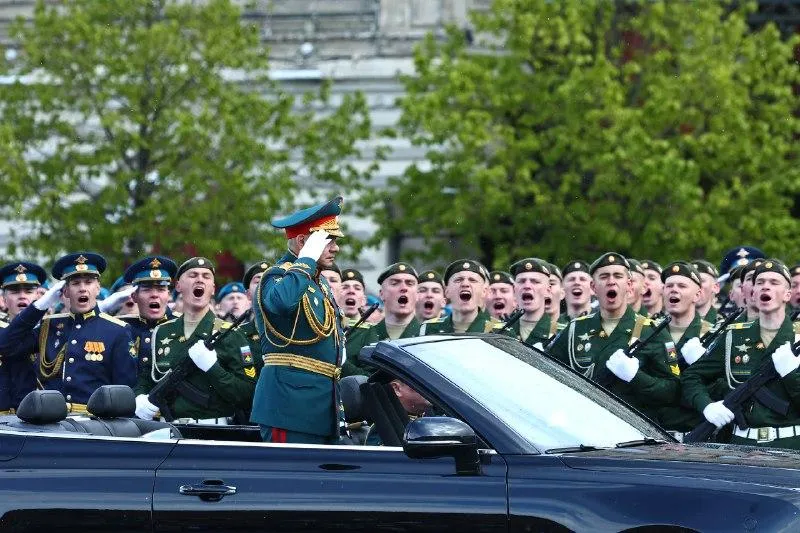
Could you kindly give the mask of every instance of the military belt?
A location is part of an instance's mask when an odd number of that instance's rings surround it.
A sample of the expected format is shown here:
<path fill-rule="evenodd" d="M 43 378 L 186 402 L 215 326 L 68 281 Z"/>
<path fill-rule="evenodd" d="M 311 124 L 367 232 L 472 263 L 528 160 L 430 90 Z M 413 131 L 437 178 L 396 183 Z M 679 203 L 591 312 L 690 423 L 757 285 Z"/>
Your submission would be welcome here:
<path fill-rule="evenodd" d="M 335 365 L 304 356 L 294 354 L 280 353 L 271 353 L 262 356 L 265 366 L 284 366 L 296 368 L 322 375 L 331 379 L 338 380 L 341 373 L 341 369 Z"/>
<path fill-rule="evenodd" d="M 775 427 L 770 427 L 748 428 L 744 429 L 737 426 L 734 429 L 734 435 L 743 438 L 760 442 L 770 442 L 777 439 L 790 438 L 800 436 L 800 425 L 795 426 Z"/>
<path fill-rule="evenodd" d="M 85 404 L 67 402 L 66 404 L 69 414 L 90 414 Z"/>

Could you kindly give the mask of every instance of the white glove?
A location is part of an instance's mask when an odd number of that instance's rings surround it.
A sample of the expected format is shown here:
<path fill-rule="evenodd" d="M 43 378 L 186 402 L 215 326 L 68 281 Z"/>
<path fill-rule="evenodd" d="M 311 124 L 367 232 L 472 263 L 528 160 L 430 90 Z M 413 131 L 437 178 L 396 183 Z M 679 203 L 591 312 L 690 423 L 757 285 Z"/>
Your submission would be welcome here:
<path fill-rule="evenodd" d="M 800 357 L 795 356 L 792 351 L 790 343 L 788 342 L 779 347 L 771 356 L 776 370 L 781 377 L 784 378 L 800 366 Z"/>
<path fill-rule="evenodd" d="M 606 362 L 606 367 L 617 376 L 617 377 L 626 382 L 630 382 L 635 376 L 639 368 L 639 361 L 637 358 L 627 356 L 622 349 L 617 349 Z"/>
<path fill-rule="evenodd" d="M 692 365 L 696 361 L 705 354 L 706 350 L 702 345 L 698 337 L 691 337 L 684 345 L 681 349 L 681 354 L 688 365 Z"/>
<path fill-rule="evenodd" d="M 159 409 L 158 407 L 150 402 L 147 394 L 141 394 L 136 396 L 135 401 L 136 405 L 135 414 L 138 418 L 152 421 Z"/>
<path fill-rule="evenodd" d="M 734 413 L 725 406 L 722 401 L 717 401 L 706 406 L 702 413 L 704 417 L 718 428 L 720 428 L 734 420 Z"/>
<path fill-rule="evenodd" d="M 217 361 L 217 354 L 215 350 L 208 350 L 202 341 L 198 341 L 189 349 L 188 354 L 197 367 L 204 372 L 207 372 Z"/>
<path fill-rule="evenodd" d="M 544 347 L 542 343 L 540 342 L 536 342 L 538 343 L 533 344 L 533 347 L 541 351 L 544 351 Z"/>
<path fill-rule="evenodd" d="M 57 282 L 40 297 L 33 304 L 35 308 L 41 311 L 45 311 L 57 303 L 58 303 L 62 293 L 62 290 L 66 282 L 64 279 Z"/>
<path fill-rule="evenodd" d="M 298 254 L 298 258 L 309 258 L 315 261 L 317 261 L 330 241 L 328 232 L 321 230 L 316 230 L 308 238 Z"/>
<path fill-rule="evenodd" d="M 114 313 L 119 310 L 123 303 L 137 290 L 137 286 L 130 286 L 114 293 L 98 303 L 98 306 L 101 312 Z"/>

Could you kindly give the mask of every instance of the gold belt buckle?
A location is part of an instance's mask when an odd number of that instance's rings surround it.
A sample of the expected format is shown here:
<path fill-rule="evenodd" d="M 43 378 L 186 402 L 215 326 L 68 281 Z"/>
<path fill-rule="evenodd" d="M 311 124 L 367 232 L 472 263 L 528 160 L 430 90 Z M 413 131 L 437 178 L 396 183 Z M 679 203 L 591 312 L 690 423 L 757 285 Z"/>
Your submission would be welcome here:
<path fill-rule="evenodd" d="M 762 427 L 757 429 L 757 442 L 769 442 L 775 439 L 775 429 L 770 427 Z"/>

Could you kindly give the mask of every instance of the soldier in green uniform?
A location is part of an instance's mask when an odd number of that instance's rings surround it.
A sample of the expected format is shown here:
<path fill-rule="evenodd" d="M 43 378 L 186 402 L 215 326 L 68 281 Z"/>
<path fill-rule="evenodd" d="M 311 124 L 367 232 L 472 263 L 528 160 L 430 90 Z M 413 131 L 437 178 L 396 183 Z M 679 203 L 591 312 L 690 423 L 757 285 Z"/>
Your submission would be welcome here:
<path fill-rule="evenodd" d="M 559 360 L 604 385 L 610 390 L 656 420 L 658 412 L 664 406 L 676 404 L 679 397 L 679 386 L 676 354 L 667 354 L 663 342 L 653 342 L 643 347 L 635 357 L 627 357 L 622 350 L 636 339 L 648 336 L 653 322 L 649 319 L 636 315 L 626 302 L 631 283 L 628 264 L 624 257 L 614 252 L 609 252 L 598 258 L 590 268 L 593 289 L 599 301 L 599 311 L 573 320 L 566 329 L 557 339 L 550 353 Z"/>
<path fill-rule="evenodd" d="M 644 310 L 640 310 L 640 314 L 652 318 L 659 317 L 663 310 L 663 283 L 661 280 L 662 269 L 661 265 L 651 260 L 643 260 L 640 262 L 644 275 L 644 290 L 642 300 L 644 306 Z"/>
<path fill-rule="evenodd" d="M 445 288 L 445 295 L 451 303 L 452 311 L 451 315 L 445 318 L 438 318 L 426 321 L 420 328 L 420 335 L 429 335 L 443 333 L 490 332 L 498 322 L 493 320 L 480 306 L 485 299 L 488 273 L 485 267 L 476 261 L 465 259 L 460 259 L 452 263 L 446 268 L 444 276 Z"/>
<path fill-rule="evenodd" d="M 263 365 L 261 347 L 260 336 L 256 328 L 255 321 L 251 318 L 255 316 L 253 309 L 255 301 L 255 295 L 258 285 L 263 274 L 269 267 L 269 262 L 265 260 L 251 266 L 245 273 L 242 282 L 247 290 L 247 295 L 250 301 L 250 312 L 251 319 L 242 324 L 238 329 L 246 337 L 251 348 L 257 372 L 258 373 Z"/>
<path fill-rule="evenodd" d="M 794 266 L 790 269 L 791 281 L 791 297 L 790 304 L 794 313 L 800 312 L 800 264 Z"/>
<path fill-rule="evenodd" d="M 589 274 L 589 266 L 586 262 L 579 260 L 572 260 L 562 270 L 564 277 L 564 282 L 566 310 L 560 321 L 568 323 L 573 319 L 588 313 L 592 312 L 591 302 L 594 294 L 591 288 L 591 277 Z"/>
<path fill-rule="evenodd" d="M 570 320 L 561 321 L 561 305 L 565 294 L 563 284 L 563 276 L 559 267 L 551 262 L 543 262 L 550 273 L 550 295 L 545 301 L 545 313 L 549 315 L 552 323 L 559 330 L 564 329 Z"/>
<path fill-rule="evenodd" d="M 701 292 L 697 304 L 697 309 L 698 313 L 702 319 L 713 324 L 717 321 L 718 314 L 715 306 L 717 296 L 720 291 L 720 286 L 718 281 L 719 275 L 718 271 L 710 262 L 700 259 L 695 259 L 691 264 L 696 269 L 699 274 L 701 282 Z"/>
<path fill-rule="evenodd" d="M 214 292 L 214 265 L 209 259 L 195 256 L 178 267 L 176 288 L 184 297 L 184 311 L 182 316 L 159 325 L 153 332 L 151 343 L 151 366 L 140 370 L 136 386 L 136 416 L 145 419 L 153 419 L 159 408 L 148 400 L 148 394 L 153 387 L 169 370 L 186 357 L 190 358 L 197 369 L 188 376 L 184 386 L 192 390 L 191 398 L 181 391 L 172 399 L 170 407 L 177 420 L 182 423 L 229 424 L 237 411 L 247 409 L 252 400 L 256 377 L 253 356 L 246 338 L 239 331 L 232 331 L 210 350 L 205 347 L 204 340 L 219 330 L 230 328 L 231 324 L 215 317 L 210 307 Z"/>
<path fill-rule="evenodd" d="M 415 269 L 409 263 L 399 262 L 388 266 L 378 277 L 378 282 L 381 286 L 379 295 L 384 304 L 384 319 L 373 327 L 374 333 L 378 340 L 405 338 L 415 337 L 419 335 L 420 325 L 415 316 L 416 308 L 418 275 Z"/>
<path fill-rule="evenodd" d="M 351 268 L 341 270 L 342 279 L 341 292 L 342 311 L 346 319 L 347 331 L 345 344 L 347 357 L 342 367 L 342 377 L 356 374 L 369 375 L 372 369 L 364 366 L 358 360 L 358 355 L 362 348 L 379 340 L 374 327 L 366 321 L 361 320 L 361 310 L 366 306 L 366 295 L 364 279 L 361 272 Z"/>
<path fill-rule="evenodd" d="M 535 258 L 527 258 L 516 262 L 510 267 L 510 271 L 514 278 L 515 295 L 518 308 L 523 310 L 524 314 L 520 318 L 512 327 L 507 330 L 509 334 L 529 344 L 542 348 L 548 343 L 548 339 L 557 332 L 557 322 L 552 321 L 552 316 L 546 312 L 546 300 L 551 297 L 550 271 L 545 262 Z M 494 330 L 500 330 L 504 325 L 500 322 Z"/>
<path fill-rule="evenodd" d="M 332 267 L 339 248 L 337 239 L 343 236 L 338 220 L 343 199 L 338 197 L 328 203 L 313 206 L 272 222 L 273 227 L 285 230 L 288 250 L 275 266 L 264 272 L 255 299 L 257 328 L 261 339 L 264 364 L 259 377 L 252 408 L 251 421 L 260 425 L 263 441 L 279 443 L 334 444 L 339 442 L 339 425 L 341 410 L 337 382 L 345 354 L 343 335 L 343 318 L 326 279 L 321 276 L 321 271 Z"/>
<path fill-rule="evenodd" d="M 778 260 L 766 259 L 754 271 L 754 293 L 759 311 L 758 318 L 751 322 L 731 324 L 723 337 L 709 353 L 702 354 L 682 375 L 683 401 L 692 406 L 710 422 L 721 427 L 733 421 L 734 415 L 721 401 L 728 392 L 744 382 L 766 362 L 771 360 L 780 378 L 765 385 L 773 395 L 790 403 L 787 415 L 773 411 L 755 399 L 742 408 L 747 427 L 734 426 L 732 443 L 800 449 L 800 411 L 797 406 L 800 400 L 800 358 L 792 352 L 790 343 L 795 342 L 800 338 L 800 328 L 792 323 L 786 312 L 786 305 L 790 298 L 790 278 L 788 269 Z"/>
<path fill-rule="evenodd" d="M 670 264 L 662 271 L 662 279 L 664 287 L 665 310 L 672 319 L 668 327 L 670 339 L 666 341 L 665 347 L 670 359 L 674 359 L 676 353 L 683 354 L 685 345 L 689 344 L 688 350 L 704 350 L 698 339 L 712 328 L 712 324 L 702 319 L 696 308 L 696 303 L 700 296 L 701 282 L 700 275 L 690 263 L 679 261 Z M 676 439 L 682 441 L 684 434 L 694 428 L 702 421 L 696 410 L 673 403 L 661 409 L 659 416 L 662 425 L 671 432 Z M 678 357 L 678 368 L 670 367 L 677 373 L 685 369 L 693 358 L 690 356 Z"/>
<path fill-rule="evenodd" d="M 759 312 L 758 303 L 753 294 L 754 280 L 755 270 L 762 264 L 763 260 L 758 258 L 743 266 L 739 272 L 739 276 L 741 283 L 742 300 L 746 311 L 746 321 L 753 321 L 759 318 Z"/>
<path fill-rule="evenodd" d="M 643 312 L 643 299 L 645 278 L 645 274 L 640 262 L 635 259 L 628 258 L 632 282 L 632 288 L 628 298 L 629 306 L 638 314 L 645 316 L 648 314 L 645 308 Z"/>
<path fill-rule="evenodd" d="M 328 285 L 332 291 L 334 299 L 338 306 L 341 307 L 341 296 L 342 274 L 340 269 L 335 262 L 330 265 L 322 269 L 320 275 L 328 281 Z"/>
<path fill-rule="evenodd" d="M 487 301 L 487 309 L 490 316 L 496 320 L 502 321 L 508 315 L 513 312 L 516 308 L 514 289 L 514 282 L 509 273 L 502 271 L 492 271 L 489 275 L 489 293 Z"/>
<path fill-rule="evenodd" d="M 420 273 L 418 277 L 416 314 L 418 322 L 422 322 L 440 317 L 443 309 L 447 302 L 444 293 L 444 282 L 440 274 L 432 270 L 428 270 Z"/>

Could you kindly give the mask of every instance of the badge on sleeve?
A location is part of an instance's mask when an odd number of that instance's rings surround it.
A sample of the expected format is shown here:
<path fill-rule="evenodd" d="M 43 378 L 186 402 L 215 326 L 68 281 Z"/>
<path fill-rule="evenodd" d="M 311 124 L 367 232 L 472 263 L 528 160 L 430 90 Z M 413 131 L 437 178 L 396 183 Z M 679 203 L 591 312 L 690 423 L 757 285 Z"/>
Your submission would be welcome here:
<path fill-rule="evenodd" d="M 245 365 L 249 366 L 253 364 L 253 358 L 251 350 L 249 346 L 242 346 L 240 348 L 242 363 Z"/>

